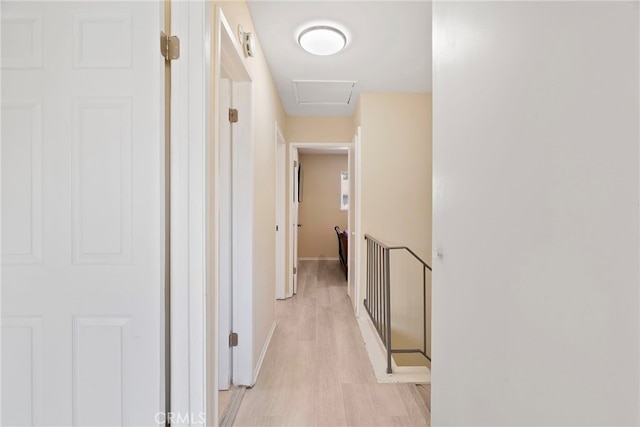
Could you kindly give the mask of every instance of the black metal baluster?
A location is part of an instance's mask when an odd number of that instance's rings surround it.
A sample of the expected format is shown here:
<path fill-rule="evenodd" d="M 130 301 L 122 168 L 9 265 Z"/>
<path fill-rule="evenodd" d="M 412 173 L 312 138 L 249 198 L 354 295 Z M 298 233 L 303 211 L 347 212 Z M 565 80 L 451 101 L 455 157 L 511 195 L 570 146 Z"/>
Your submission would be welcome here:
<path fill-rule="evenodd" d="M 392 353 L 421 353 L 429 360 L 431 359 L 427 352 L 427 330 L 426 323 L 427 319 L 426 282 L 427 270 L 432 271 L 431 267 L 409 248 L 405 246 L 390 247 L 380 242 L 368 235 L 364 235 L 367 245 L 366 287 L 366 297 L 364 301 L 364 305 L 387 351 L 387 372 L 392 374 Z M 422 318 L 423 338 L 422 348 L 392 349 L 392 342 L 391 299 L 390 256 L 391 250 L 405 250 L 423 265 L 423 314 Z"/>
<path fill-rule="evenodd" d="M 391 341 L 390 306 L 390 282 L 389 259 L 389 249 L 385 249 L 385 266 L 386 296 L 386 316 L 387 320 L 386 325 L 387 345 L 387 373 L 390 374 L 392 373 L 391 362 Z"/>
<path fill-rule="evenodd" d="M 426 346 L 427 342 L 426 333 L 427 335 L 426 327 L 427 329 L 426 322 L 426 266 L 423 265 L 423 345 L 425 357 L 427 356 L 427 348 Z"/>

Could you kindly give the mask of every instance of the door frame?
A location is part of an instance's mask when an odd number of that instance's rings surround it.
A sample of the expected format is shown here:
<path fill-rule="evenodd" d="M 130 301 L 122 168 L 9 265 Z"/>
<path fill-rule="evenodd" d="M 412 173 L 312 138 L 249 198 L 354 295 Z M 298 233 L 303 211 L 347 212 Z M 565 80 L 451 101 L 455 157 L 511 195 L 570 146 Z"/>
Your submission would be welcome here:
<path fill-rule="evenodd" d="M 231 282 L 232 328 L 239 336 L 238 345 L 233 349 L 231 374 L 233 385 L 253 386 L 252 352 L 253 348 L 253 314 L 252 293 L 253 271 L 253 174 L 252 97 L 252 78 L 242 50 L 220 7 L 215 7 L 215 12 L 212 54 L 214 58 L 214 104 L 213 113 L 214 125 L 211 143 L 211 154 L 205 167 L 212 178 L 213 205 L 208 205 L 207 217 L 213 217 L 214 226 L 208 233 L 211 250 L 208 262 L 218 263 L 221 246 L 220 235 L 216 232 L 220 224 L 220 189 L 222 185 L 231 185 L 232 197 L 232 229 Z M 221 176 L 218 163 L 220 148 L 220 123 L 215 121 L 226 115 L 221 109 L 218 88 L 223 75 L 231 81 L 231 93 L 232 107 L 239 110 L 239 122 L 232 124 L 231 139 L 231 176 Z M 208 285 L 205 293 L 219 295 L 223 286 L 229 286 L 229 283 L 221 283 L 217 268 L 212 281 Z M 213 365 L 207 367 L 211 370 L 217 370 L 220 350 L 218 347 Z M 216 306 L 207 306 L 207 312 L 217 313 Z M 212 338 L 209 333 L 204 339 L 209 342 Z M 218 339 L 212 341 L 209 345 L 217 345 Z"/>
<path fill-rule="evenodd" d="M 349 164 L 349 179 L 353 173 L 353 184 L 354 194 L 350 196 L 350 208 L 353 207 L 353 215 L 349 214 L 349 229 L 354 242 L 348 246 L 353 248 L 353 256 L 349 261 L 349 269 L 354 268 L 353 275 L 348 275 L 354 278 L 353 291 L 355 295 L 352 299 L 352 303 L 356 317 L 359 317 L 362 303 L 360 303 L 361 293 L 361 264 L 362 266 L 361 254 L 363 251 L 362 246 L 364 242 L 361 227 L 361 172 L 361 127 L 357 126 L 354 137 L 354 141 L 352 149 L 354 171 L 351 170 L 351 161 Z M 351 224 L 352 218 L 355 224 Z"/>
<path fill-rule="evenodd" d="M 205 360 L 214 359 L 217 346 L 208 346 L 204 336 L 211 335 L 217 340 L 217 318 L 205 309 L 216 301 L 217 295 L 205 294 L 206 285 L 211 281 L 215 267 L 208 259 L 210 244 L 207 234 L 213 220 L 207 217 L 209 200 L 208 193 L 210 182 L 205 166 L 209 157 L 209 143 L 212 129 L 213 89 L 210 79 L 204 78 L 212 73 L 211 55 L 203 54 L 212 35 L 213 11 L 211 5 L 203 0 L 185 2 L 171 1 L 171 33 L 179 36 L 183 46 L 180 59 L 171 63 L 171 141 L 170 160 L 171 168 L 170 225 L 171 235 L 170 258 L 170 355 L 170 412 L 180 414 L 192 414 L 204 418 L 206 424 L 215 424 L 217 420 L 217 393 L 208 393 L 207 390 L 217 390 L 217 381 L 214 372 L 205 369 Z M 202 328 L 205 321 L 210 326 Z"/>
<path fill-rule="evenodd" d="M 232 125 L 228 119 L 228 114 L 222 110 L 233 108 L 232 89 L 232 82 L 228 79 L 220 79 L 218 83 L 217 99 L 218 123 L 218 144 L 215 156 L 217 168 L 217 173 L 215 181 L 215 193 L 222 202 L 217 204 L 218 208 L 216 214 L 217 221 L 216 230 L 216 242 L 218 250 L 218 279 L 219 283 L 218 296 L 218 361 L 217 367 L 218 379 L 218 390 L 228 390 L 233 382 L 232 363 L 232 349 L 229 345 L 228 335 L 233 329 L 232 308 L 233 257 L 233 203 L 229 203 L 232 199 L 233 178 L 232 173 Z"/>
<path fill-rule="evenodd" d="M 231 142 L 232 150 L 232 213 L 233 217 L 232 232 L 233 243 L 232 252 L 232 328 L 239 336 L 238 344 L 233 351 L 232 381 L 234 385 L 253 386 L 253 235 L 254 213 L 254 192 L 253 188 L 254 176 L 252 121 L 252 80 L 235 80 L 232 84 L 232 98 L 234 106 L 239 110 L 240 120 L 234 125 Z M 240 70 L 240 65 L 234 65 L 235 78 L 239 78 L 246 73 L 246 79 L 252 79 L 244 61 L 244 56 L 238 56 L 235 60 L 242 59 L 245 71 Z M 228 49 L 223 46 L 221 64 L 225 64 L 233 53 L 229 54 Z M 222 20 L 229 36 L 233 34 L 226 22 Z M 239 49 L 237 55 L 242 55 Z"/>
<path fill-rule="evenodd" d="M 238 209 L 244 209 L 241 224 L 250 219 L 251 228 L 243 231 L 237 250 L 248 245 L 251 249 L 239 265 L 247 265 L 238 278 L 240 282 L 249 284 L 249 288 L 240 288 L 234 302 L 239 307 L 236 331 L 241 335 L 234 367 L 239 369 L 239 384 L 252 384 L 252 293 L 253 155 L 253 145 L 251 105 L 251 80 L 242 50 L 220 7 L 203 0 L 174 2 L 171 15 L 172 33 L 179 36 L 183 47 L 180 58 L 172 63 L 171 174 L 171 298 L 171 413 L 189 415 L 194 424 L 214 425 L 218 423 L 218 295 L 219 288 L 218 265 L 219 244 L 216 231 L 218 222 L 217 161 L 219 108 L 216 95 L 223 62 L 234 75 L 245 73 L 245 82 L 234 85 L 233 96 L 239 109 L 245 111 L 234 132 L 234 137 L 246 142 L 240 148 L 244 155 L 250 155 L 235 170 L 246 174 L 243 182 L 251 187 L 246 197 L 238 201 Z"/>
<path fill-rule="evenodd" d="M 212 236 L 217 262 L 230 259 L 230 270 L 218 267 L 217 275 L 218 315 L 219 324 L 217 372 L 222 368 L 225 375 L 229 375 L 232 384 L 249 386 L 253 385 L 252 355 L 253 341 L 253 312 L 252 308 L 253 254 L 253 147 L 251 131 L 251 77 L 245 63 L 240 63 L 239 51 L 234 60 L 233 38 L 228 25 L 221 14 L 222 29 L 220 71 L 216 78 L 215 116 L 218 120 L 216 128 L 221 131 L 215 133 L 213 143 L 213 162 L 215 205 L 212 210 L 215 226 Z M 221 123 L 228 118 L 227 105 L 239 111 L 238 123 Z M 223 139 L 231 136 L 225 158 L 231 161 L 224 169 L 220 163 L 222 159 Z M 221 215 L 224 201 L 220 201 L 220 196 L 231 196 L 230 215 Z M 229 335 L 232 331 L 242 337 L 234 348 L 229 348 Z M 231 362 L 220 363 L 223 348 L 231 350 Z M 230 228 L 232 242 L 228 242 L 220 231 L 226 227 Z M 223 253 L 225 247 L 231 247 L 230 255 Z M 220 132 L 230 132 L 224 138 Z M 221 100 L 230 95 L 230 100 Z"/>
<path fill-rule="evenodd" d="M 287 174 L 289 181 L 289 190 L 286 199 L 288 200 L 287 204 L 289 211 L 287 228 L 287 232 L 289 237 L 289 268 L 286 274 L 288 278 L 288 297 L 291 297 L 297 293 L 297 283 L 295 280 L 297 273 L 297 269 L 295 275 L 293 269 L 297 267 L 298 256 L 296 256 L 297 250 L 297 231 L 298 211 L 295 205 L 298 201 L 292 202 L 292 194 L 297 200 L 298 196 L 296 191 L 297 187 L 294 176 L 299 160 L 299 153 L 297 148 L 290 144 L 287 165 Z"/>
<path fill-rule="evenodd" d="M 357 146 L 351 142 L 293 142 L 289 144 L 287 168 L 287 172 L 289 179 L 288 194 L 292 196 L 294 188 L 294 183 L 292 177 L 294 173 L 292 159 L 294 150 L 305 149 L 312 149 L 315 151 L 332 151 L 338 148 L 347 149 L 347 156 L 349 179 L 356 179 L 356 194 L 359 194 L 359 186 L 358 167 L 355 172 L 351 170 L 351 159 L 353 155 L 357 160 L 359 157 L 355 150 Z M 295 255 L 294 250 L 294 234 L 292 231 L 295 223 L 294 212 L 294 208 L 291 197 L 285 197 L 286 208 L 289 213 L 288 231 L 288 257 L 290 267 L 286 273 L 289 293 L 293 295 L 293 271 Z M 351 230 L 358 227 L 358 217 L 356 217 L 356 224 L 351 224 L 351 209 L 356 209 L 352 202 L 355 199 L 350 195 L 348 215 L 348 229 Z M 358 286 L 353 286 L 356 290 L 354 296 L 349 294 L 351 275 L 349 275 L 347 288 L 348 294 L 353 300 L 357 301 L 359 293 Z M 348 269 L 356 268 L 356 263 L 353 259 L 348 259 Z M 359 209 L 354 211 L 358 213 Z"/>

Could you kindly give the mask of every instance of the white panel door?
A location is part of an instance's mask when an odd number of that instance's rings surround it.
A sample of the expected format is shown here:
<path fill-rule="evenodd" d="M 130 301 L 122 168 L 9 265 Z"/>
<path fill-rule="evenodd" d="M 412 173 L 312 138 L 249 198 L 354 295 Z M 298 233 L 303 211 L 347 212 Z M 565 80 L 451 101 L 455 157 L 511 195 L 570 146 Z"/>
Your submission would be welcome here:
<path fill-rule="evenodd" d="M 2 425 L 152 425 L 157 412 L 162 410 L 162 250 L 163 246 L 162 195 L 161 75 L 164 65 L 158 50 L 162 6 L 155 2 L 6 2 L 2 2 L 2 328 Z"/>

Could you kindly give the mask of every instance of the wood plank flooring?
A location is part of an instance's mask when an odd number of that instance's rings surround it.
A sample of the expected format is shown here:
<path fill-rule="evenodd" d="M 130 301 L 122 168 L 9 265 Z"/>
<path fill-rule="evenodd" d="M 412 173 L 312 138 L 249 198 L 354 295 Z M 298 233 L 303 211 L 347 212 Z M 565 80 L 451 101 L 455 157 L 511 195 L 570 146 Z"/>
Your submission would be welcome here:
<path fill-rule="evenodd" d="M 430 386 L 409 384 L 377 384 L 347 293 L 344 275 L 337 261 L 300 261 L 298 294 L 290 299 L 276 302 L 277 326 L 256 385 L 246 392 L 235 421 L 234 426 L 429 426 Z"/>
<path fill-rule="evenodd" d="M 219 390 L 218 395 L 218 405 L 219 423 L 223 416 L 229 405 L 233 392 L 232 390 Z"/>

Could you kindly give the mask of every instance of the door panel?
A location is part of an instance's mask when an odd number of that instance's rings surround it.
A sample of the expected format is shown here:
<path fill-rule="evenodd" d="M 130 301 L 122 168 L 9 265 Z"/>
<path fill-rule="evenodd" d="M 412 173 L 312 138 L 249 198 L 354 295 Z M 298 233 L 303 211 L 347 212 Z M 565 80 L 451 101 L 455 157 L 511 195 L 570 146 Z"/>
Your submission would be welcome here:
<path fill-rule="evenodd" d="M 162 6 L 154 2 L 2 2 L 2 409 L 2 425 L 98 425 L 153 425 L 156 413 L 161 410 L 162 300 L 162 204 L 161 75 L 163 64 L 158 47 Z"/>

